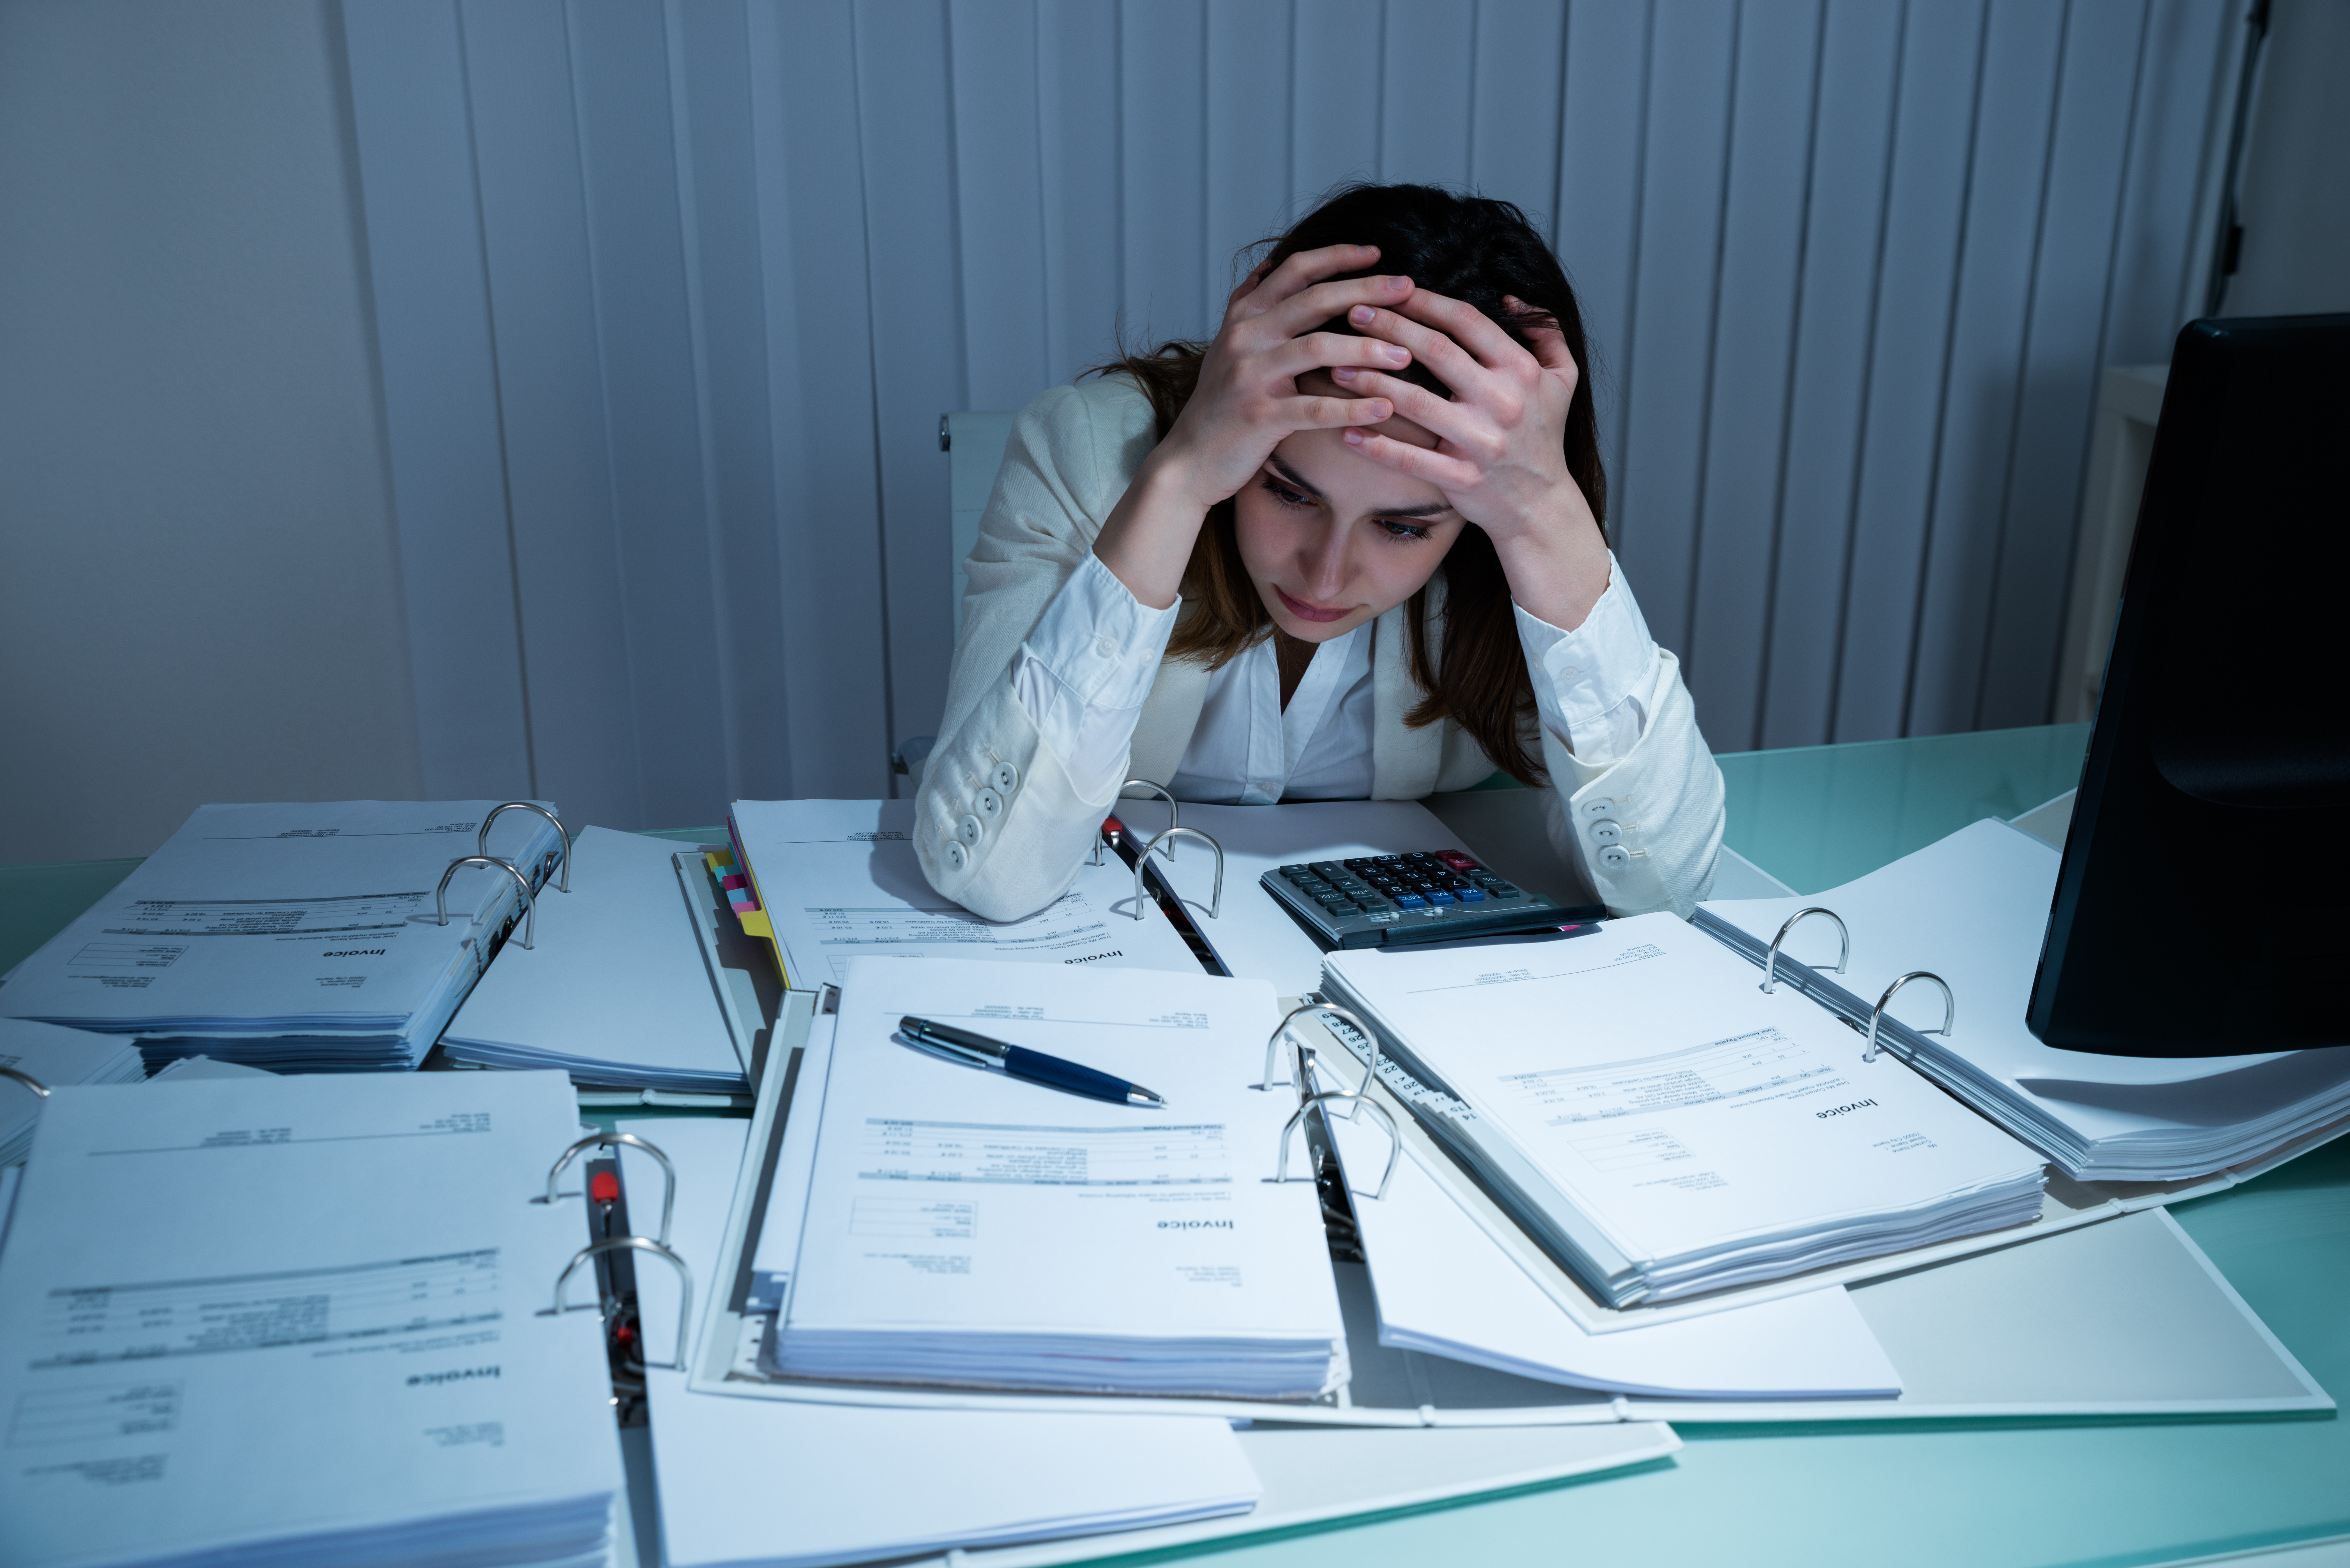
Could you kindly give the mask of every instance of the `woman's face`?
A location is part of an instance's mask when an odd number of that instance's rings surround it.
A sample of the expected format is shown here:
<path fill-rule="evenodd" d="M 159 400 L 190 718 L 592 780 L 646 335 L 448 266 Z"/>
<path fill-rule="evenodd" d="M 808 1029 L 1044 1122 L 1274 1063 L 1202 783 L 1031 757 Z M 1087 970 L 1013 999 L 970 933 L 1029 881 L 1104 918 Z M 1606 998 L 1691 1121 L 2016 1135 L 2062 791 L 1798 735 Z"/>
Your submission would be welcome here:
<path fill-rule="evenodd" d="M 1466 523 L 1431 483 L 1398 473 L 1362 455 L 1335 429 L 1295 432 L 1278 444 L 1259 475 L 1234 496 L 1237 545 L 1250 577 L 1276 626 L 1293 637 L 1314 643 L 1336 638 L 1406 600 L 1430 579 Z M 1397 440 L 1432 449 L 1438 440 L 1425 429 L 1399 417 L 1369 428 Z M 1326 376 L 1299 377 L 1298 389 L 1303 395 L 1352 397 Z"/>

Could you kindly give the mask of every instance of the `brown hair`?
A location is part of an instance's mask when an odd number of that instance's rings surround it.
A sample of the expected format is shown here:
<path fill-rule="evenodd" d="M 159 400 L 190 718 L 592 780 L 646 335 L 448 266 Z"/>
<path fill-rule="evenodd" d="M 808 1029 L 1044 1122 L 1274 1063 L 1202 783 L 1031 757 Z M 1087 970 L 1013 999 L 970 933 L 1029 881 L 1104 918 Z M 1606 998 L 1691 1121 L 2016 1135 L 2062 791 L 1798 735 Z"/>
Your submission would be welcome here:
<path fill-rule="evenodd" d="M 1419 286 L 1476 306 L 1527 348 L 1525 326 L 1556 326 L 1581 372 L 1563 434 L 1566 466 L 1605 530 L 1606 499 L 1586 340 L 1573 291 L 1550 249 L 1515 205 L 1427 186 L 1355 184 L 1341 188 L 1271 245 L 1263 259 L 1274 267 L 1293 254 L 1343 243 L 1379 246 L 1378 273 L 1409 275 Z M 1424 588 L 1408 602 L 1409 670 L 1424 696 L 1404 720 L 1415 728 L 1450 718 L 1499 766 L 1524 784 L 1539 785 L 1545 775 L 1524 734 L 1536 709 L 1503 569 L 1488 535 L 1473 524 L 1461 530 L 1439 569 L 1446 586 L 1442 625 L 1432 647 Z M 1247 574 L 1237 543 L 1233 503 L 1228 499 L 1209 511 L 1181 584 L 1186 607 L 1167 652 L 1218 668 L 1272 634 L 1273 622 Z M 1207 345 L 1179 339 L 1095 369 L 1130 376 L 1152 404 L 1159 438 L 1164 439 L 1194 389 Z M 1416 362 L 1402 376 L 1449 398 L 1451 389 Z M 1341 315 L 1317 330 L 1352 334 L 1355 330 Z M 1514 317 L 1502 301 L 1507 295 L 1525 303 L 1530 313 Z"/>

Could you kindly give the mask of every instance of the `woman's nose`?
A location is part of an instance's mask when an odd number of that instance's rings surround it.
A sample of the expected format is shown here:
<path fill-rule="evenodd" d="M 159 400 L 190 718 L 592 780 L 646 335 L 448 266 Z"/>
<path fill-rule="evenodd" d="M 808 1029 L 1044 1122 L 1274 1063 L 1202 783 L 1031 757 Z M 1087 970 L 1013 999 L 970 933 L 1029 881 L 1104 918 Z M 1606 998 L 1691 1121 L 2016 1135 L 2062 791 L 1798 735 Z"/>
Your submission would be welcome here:
<path fill-rule="evenodd" d="M 1326 600 L 1339 592 L 1347 581 L 1347 548 L 1350 531 L 1339 524 L 1332 524 L 1324 526 L 1307 546 L 1303 564 L 1307 585 L 1318 598 Z"/>

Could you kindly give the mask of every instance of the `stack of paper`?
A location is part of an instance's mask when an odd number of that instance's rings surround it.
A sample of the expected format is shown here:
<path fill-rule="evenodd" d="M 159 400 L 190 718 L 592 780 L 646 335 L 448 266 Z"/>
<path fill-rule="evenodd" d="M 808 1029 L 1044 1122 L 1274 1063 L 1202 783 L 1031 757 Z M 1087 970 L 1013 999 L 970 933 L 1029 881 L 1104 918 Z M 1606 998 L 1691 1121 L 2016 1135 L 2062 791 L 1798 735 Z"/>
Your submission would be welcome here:
<path fill-rule="evenodd" d="M 1326 962 L 1326 989 L 1361 1017 L 1417 1085 L 1409 1107 L 1546 1251 L 1607 1305 L 1674 1299 L 2022 1223 L 2040 1216 L 2043 1168 L 2037 1157 L 1887 1055 L 1864 1064 L 1860 1041 L 1792 990 L 1762 995 L 1750 968 L 1675 916 L 1659 914 L 1613 921 L 1590 938 L 1524 946 L 1333 953 Z"/>
<path fill-rule="evenodd" d="M 408 1069 L 420 1063 L 480 972 L 494 938 L 520 912 L 521 890 L 504 868 L 462 867 L 448 887 L 446 926 L 436 920 L 436 889 L 452 860 L 475 854 L 478 826 L 495 802 L 347 802 L 204 806 L 120 886 L 22 964 L 0 990 L 0 1014 L 139 1037 L 151 1065 L 194 1053 L 290 1073 Z M 560 835 L 538 814 L 512 811 L 493 825 L 490 852 L 538 875 Z"/>
<path fill-rule="evenodd" d="M 1276 1012 L 1263 981 L 941 961 L 915 966 L 865 959 L 850 965 L 843 994 L 796 1271 L 771 1361 L 779 1376 L 818 1380 L 1304 1401 L 1337 1388 L 1348 1376 L 1343 1325 L 1311 1181 L 1268 1182 L 1294 1096 L 1252 1088 Z M 1168 1099 L 1164 1109 L 1109 1103 L 939 1060 L 892 1039 L 909 1013 L 991 1036 L 1145 1085 Z"/>
<path fill-rule="evenodd" d="M 12 1067 L 50 1088 L 67 1085 L 107 1085 L 142 1081 L 147 1069 L 134 1041 L 28 1021 L 0 1019 L 0 1066 Z M 35 1092 L 12 1079 L 0 1076 L 0 1168 L 24 1160 L 37 1124 L 42 1102 Z"/>
<path fill-rule="evenodd" d="M 1073 888 L 1045 909 L 1024 919 L 998 923 L 975 916 L 930 888 L 911 843 L 913 801 L 736 801 L 729 820 L 773 929 L 788 986 L 800 991 L 842 981 L 848 965 L 859 957 L 944 958 L 1201 972 L 1201 964 L 1151 898 L 1136 903 L 1133 871 L 1106 851 L 1103 865 L 1081 867 Z"/>
<path fill-rule="evenodd" d="M 534 948 L 508 941 L 442 1037 L 451 1059 L 497 1067 L 559 1067 L 581 1083 L 680 1092 L 743 1093 L 747 1087 L 743 1063 L 693 929 L 673 860 L 680 846 L 669 841 L 589 826 L 575 839 L 569 892 L 544 894 Z"/>
<path fill-rule="evenodd" d="M 1850 883 L 1808 898 L 1712 902 L 1700 907 L 1698 925 L 1758 963 L 1788 916 L 1814 904 L 1835 910 L 1851 934 L 1847 972 L 1831 974 L 1839 947 L 1833 923 L 1814 916 L 1788 934 L 1780 961 L 1820 1002 L 1865 1027 L 1875 1002 L 1896 976 L 1919 969 L 1939 975 L 1955 992 L 1957 1025 L 1951 1036 L 1923 1033 L 1941 1023 L 1941 995 L 1924 981 L 1904 988 L 1883 1025 L 1894 1051 L 2043 1153 L 2077 1180 L 2178 1181 L 2229 1169 L 2249 1176 L 2350 1128 L 2350 1046 L 2211 1058 L 2119 1057 L 2051 1049 L 2031 1033 L 2024 1021 L 2061 862 L 2060 852 L 2005 824 L 1987 819 Z M 2180 962 L 2193 963 L 2196 938 L 2150 924 L 2147 940 L 2180 942 Z M 2260 941 L 2256 922 L 2201 940 Z"/>
<path fill-rule="evenodd" d="M 0 1408 L 9 1412 L 8 1462 L 0 1468 L 0 1563 L 137 1564 L 602 1564 L 621 1472 L 598 1313 L 544 1315 L 556 1277 L 586 1235 L 581 1199 L 535 1203 L 549 1163 L 577 1133 L 574 1095 L 562 1075 L 465 1073 L 363 1082 L 334 1077 L 244 1078 L 56 1090 L 47 1106 L 0 1263 Z"/>

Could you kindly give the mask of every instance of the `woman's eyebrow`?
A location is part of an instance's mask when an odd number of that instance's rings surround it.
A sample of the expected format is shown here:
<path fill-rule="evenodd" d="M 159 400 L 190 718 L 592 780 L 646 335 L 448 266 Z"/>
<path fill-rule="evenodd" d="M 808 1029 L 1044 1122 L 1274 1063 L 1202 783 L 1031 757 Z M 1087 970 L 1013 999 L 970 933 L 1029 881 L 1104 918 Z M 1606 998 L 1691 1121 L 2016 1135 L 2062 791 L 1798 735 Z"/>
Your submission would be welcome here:
<path fill-rule="evenodd" d="M 1393 518 L 1425 518 L 1451 514 L 1454 509 L 1449 503 L 1440 500 L 1406 506 L 1372 508 L 1368 515 Z M 1289 486 L 1317 500 L 1326 499 L 1320 491 L 1307 481 L 1276 453 L 1268 458 L 1267 466 L 1275 471 Z"/>

